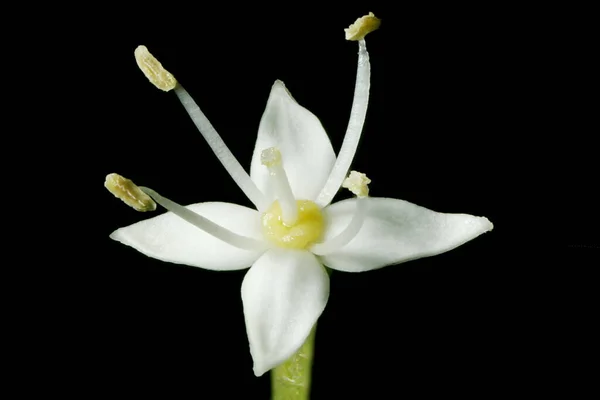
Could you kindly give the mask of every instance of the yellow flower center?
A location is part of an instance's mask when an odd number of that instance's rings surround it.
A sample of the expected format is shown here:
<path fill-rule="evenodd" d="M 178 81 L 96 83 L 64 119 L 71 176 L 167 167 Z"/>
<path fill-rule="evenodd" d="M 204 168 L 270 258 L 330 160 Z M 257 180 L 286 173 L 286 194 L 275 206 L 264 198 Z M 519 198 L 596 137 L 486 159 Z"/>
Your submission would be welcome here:
<path fill-rule="evenodd" d="M 283 221 L 281 208 L 279 201 L 275 201 L 267 211 L 262 215 L 262 228 L 264 236 L 272 243 L 279 247 L 290 249 L 304 249 L 321 238 L 324 225 L 323 216 L 319 208 L 314 202 L 307 200 L 297 200 L 298 214 L 297 222 L 291 226 L 285 225 Z"/>

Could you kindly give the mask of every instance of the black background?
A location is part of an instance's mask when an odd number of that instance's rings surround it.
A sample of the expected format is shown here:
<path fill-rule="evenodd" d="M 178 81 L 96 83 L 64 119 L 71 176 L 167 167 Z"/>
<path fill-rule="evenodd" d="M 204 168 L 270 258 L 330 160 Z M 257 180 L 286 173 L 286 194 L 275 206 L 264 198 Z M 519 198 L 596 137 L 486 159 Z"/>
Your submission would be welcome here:
<path fill-rule="evenodd" d="M 163 393 L 162 398 L 269 398 L 269 376 L 253 376 L 239 292 L 245 271 L 217 272 L 159 262 L 107 238 L 112 231 L 147 217 L 125 206 L 102 187 L 106 173 L 119 173 L 182 204 L 216 200 L 251 206 L 218 162 L 173 94 L 160 92 L 148 82 L 136 66 L 132 51 L 143 43 L 192 95 L 243 166 L 249 166 L 260 118 L 274 79 L 282 79 L 297 101 L 320 118 L 337 153 L 346 129 L 354 86 L 357 44 L 345 41 L 343 29 L 370 10 L 383 20 L 381 29 L 366 37 L 372 68 L 370 107 L 353 168 L 370 175 L 372 196 L 400 198 L 437 211 L 487 216 L 495 225 L 494 230 L 446 254 L 360 274 L 332 273 L 330 301 L 318 324 L 312 398 L 421 398 L 445 393 L 478 398 L 561 389 L 565 384 L 562 358 L 579 352 L 574 336 L 587 336 L 587 301 L 594 293 L 577 289 L 598 259 L 598 243 L 593 232 L 599 218 L 591 211 L 598 199 L 591 194 L 589 146 L 577 139 L 552 139 L 581 132 L 576 121 L 552 108 L 560 83 L 553 83 L 555 59 L 548 50 L 561 42 L 542 28 L 545 16 L 502 7 L 420 6 L 337 6 L 335 10 L 288 4 L 268 7 L 196 4 L 184 6 L 173 5 L 75 8 L 69 23 L 70 82 L 68 116 L 73 129 L 65 157 L 54 159 L 67 185 L 74 184 L 82 194 L 60 227 L 68 231 L 68 240 L 61 239 L 59 284 L 53 291 L 42 320 L 43 339 L 33 334 L 49 386 L 87 398 L 94 394 L 140 396 Z M 578 157 L 564 161 L 575 150 Z"/>

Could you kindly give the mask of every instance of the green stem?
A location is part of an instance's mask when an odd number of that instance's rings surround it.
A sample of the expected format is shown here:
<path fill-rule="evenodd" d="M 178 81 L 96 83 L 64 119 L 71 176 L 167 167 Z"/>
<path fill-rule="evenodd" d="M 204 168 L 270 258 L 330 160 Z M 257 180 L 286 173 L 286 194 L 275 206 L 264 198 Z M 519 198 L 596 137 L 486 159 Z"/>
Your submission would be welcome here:
<path fill-rule="evenodd" d="M 316 323 L 305 342 L 295 354 L 282 364 L 275 368 L 271 372 L 272 400 L 308 400 L 310 396 L 311 369 L 314 351 L 314 342 L 316 330 Z"/>

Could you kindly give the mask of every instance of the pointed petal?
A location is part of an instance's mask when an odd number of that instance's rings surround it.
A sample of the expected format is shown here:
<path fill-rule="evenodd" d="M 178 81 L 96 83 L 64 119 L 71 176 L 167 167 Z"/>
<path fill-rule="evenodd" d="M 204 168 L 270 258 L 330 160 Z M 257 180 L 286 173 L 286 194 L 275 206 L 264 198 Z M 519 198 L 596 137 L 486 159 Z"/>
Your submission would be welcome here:
<path fill-rule="evenodd" d="M 111 234 L 111 238 L 132 247 L 148 256 L 164 261 L 181 264 L 213 270 L 235 270 L 249 267 L 260 256 L 260 252 L 239 249 L 214 237 L 185 221 L 171 212 L 166 213 L 117 230 Z M 187 208 L 238 234 L 262 240 L 259 213 L 255 210 L 230 203 L 214 202 L 191 204 Z"/>
<path fill-rule="evenodd" d="M 362 272 L 446 252 L 463 244 L 492 229 L 492 225 L 487 218 L 463 214 L 446 214 L 433 211 L 402 200 L 386 198 L 368 198 L 368 209 L 365 221 L 357 236 L 343 248 L 321 257 L 323 263 L 333 269 L 350 272 Z M 334 236 L 346 227 L 353 214 L 356 200 L 352 199 L 336 203 L 323 210 L 327 225 L 325 240 Z"/>
<path fill-rule="evenodd" d="M 272 88 L 260 125 L 251 165 L 251 176 L 255 183 L 272 202 L 275 198 L 268 169 L 261 164 L 260 156 L 262 151 L 270 147 L 277 147 L 282 154 L 283 166 L 296 199 L 315 200 L 327 179 L 335 161 L 335 156 L 332 146 L 326 133 L 317 117 L 294 100 L 281 81 L 276 81 Z"/>
<path fill-rule="evenodd" d="M 329 278 L 324 268 L 314 255 L 307 251 L 276 249 L 272 249 L 263 254 L 250 269 L 244 279 L 242 286 L 242 296 L 246 326 L 256 376 L 260 376 L 283 362 L 295 353 L 305 341 L 315 323 L 325 307 L 329 293 Z"/>

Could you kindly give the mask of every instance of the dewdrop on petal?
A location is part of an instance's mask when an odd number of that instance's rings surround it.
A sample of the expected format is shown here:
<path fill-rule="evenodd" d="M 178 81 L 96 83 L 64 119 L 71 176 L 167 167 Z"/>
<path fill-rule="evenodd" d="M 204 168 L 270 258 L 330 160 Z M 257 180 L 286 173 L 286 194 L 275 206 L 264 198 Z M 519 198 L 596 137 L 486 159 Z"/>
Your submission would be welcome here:
<path fill-rule="evenodd" d="M 375 15 L 371 12 L 367 15 L 359 18 L 351 25 L 345 29 L 345 40 L 355 41 L 362 40 L 369 33 L 379 28 L 381 20 L 374 16 Z"/>
<path fill-rule="evenodd" d="M 346 188 L 358 197 L 367 197 L 369 192 L 368 184 L 372 182 L 365 174 L 355 171 L 351 171 L 348 177 L 343 181 L 342 187 Z"/>
<path fill-rule="evenodd" d="M 106 176 L 105 186 L 115 197 L 119 198 L 128 205 L 140 212 L 153 211 L 156 209 L 156 203 L 136 185 L 132 181 L 121 176 L 115 173 L 112 173 Z"/>
<path fill-rule="evenodd" d="M 142 45 L 137 47 L 134 53 L 137 64 L 147 78 L 159 89 L 165 91 L 169 91 L 175 88 L 177 81 L 172 74 L 168 72 L 156 58 L 150 53 L 146 47 Z"/>

